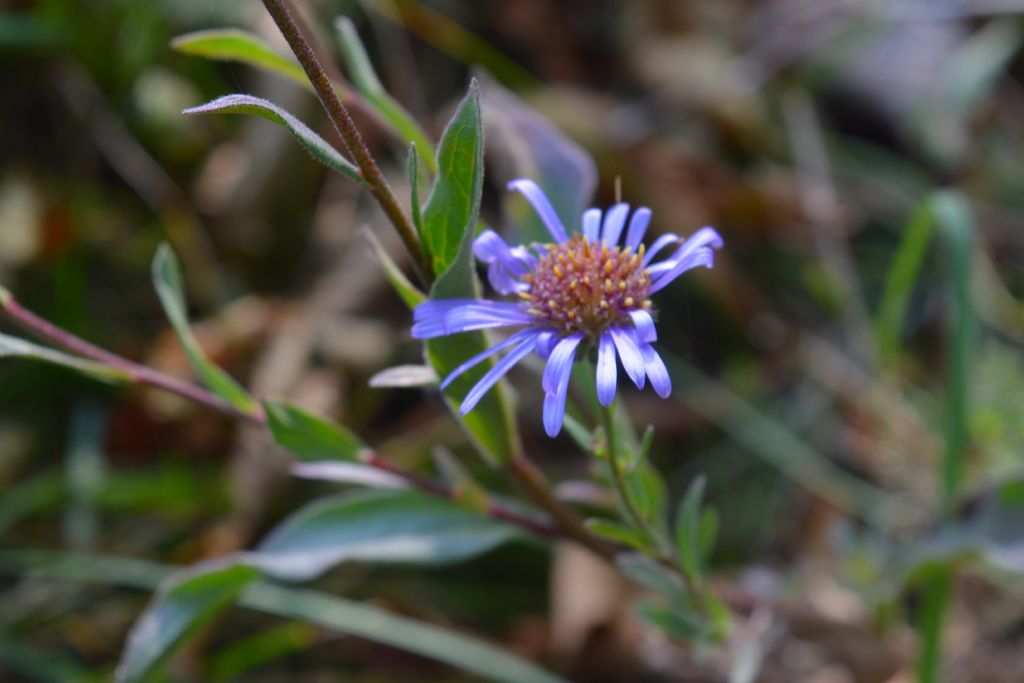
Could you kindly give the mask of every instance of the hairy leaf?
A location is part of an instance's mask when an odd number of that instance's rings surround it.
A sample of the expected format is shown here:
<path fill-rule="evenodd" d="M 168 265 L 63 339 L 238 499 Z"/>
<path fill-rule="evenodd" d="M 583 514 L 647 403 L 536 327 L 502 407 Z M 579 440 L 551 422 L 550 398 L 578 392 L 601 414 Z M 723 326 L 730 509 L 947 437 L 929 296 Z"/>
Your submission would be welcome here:
<path fill-rule="evenodd" d="M 233 94 L 220 97 L 206 104 L 184 110 L 183 114 L 190 115 L 216 113 L 231 114 L 247 114 L 261 117 L 284 127 L 291 133 L 313 158 L 330 168 L 362 184 L 366 184 L 357 167 L 305 124 L 282 108 L 264 99 L 244 94 Z"/>

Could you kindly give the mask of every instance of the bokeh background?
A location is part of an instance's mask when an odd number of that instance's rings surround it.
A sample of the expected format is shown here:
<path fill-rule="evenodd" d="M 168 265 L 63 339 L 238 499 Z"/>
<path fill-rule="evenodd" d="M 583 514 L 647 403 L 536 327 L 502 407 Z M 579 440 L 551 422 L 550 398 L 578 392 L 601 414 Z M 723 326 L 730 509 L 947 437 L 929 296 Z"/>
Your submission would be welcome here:
<path fill-rule="evenodd" d="M 734 649 L 764 656 L 759 681 L 871 682 L 910 680 L 919 600 L 886 567 L 936 526 L 949 399 L 950 350 L 964 320 L 952 303 L 957 286 L 968 287 L 973 340 L 967 373 L 969 447 L 959 489 L 971 497 L 1019 476 L 1024 443 L 1024 89 L 1024 2 L 786 0 L 693 2 L 365 0 L 302 3 L 330 45 L 330 20 L 341 13 L 354 19 L 387 88 L 436 136 L 479 66 L 542 114 L 596 160 L 598 206 L 622 198 L 654 209 L 653 230 L 685 233 L 713 224 L 726 239 L 714 271 L 694 273 L 659 295 L 659 328 L 677 389 L 670 401 L 627 390 L 629 411 L 658 430 L 653 456 L 676 496 L 701 473 L 722 523 L 713 562 L 723 581 L 814 609 L 741 618 Z M 259 395 L 284 397 L 342 421 L 388 455 L 415 467 L 445 443 L 496 489 L 506 485 L 481 466 L 438 402 L 416 390 L 370 389 L 367 380 L 381 369 L 419 360 L 406 309 L 388 287 L 360 232 L 368 224 L 399 258 L 398 243 L 365 193 L 312 161 L 284 130 L 260 119 L 182 117 L 180 110 L 235 91 L 271 98 L 335 140 L 314 97 L 279 76 L 175 52 L 168 44 L 179 33 L 238 26 L 283 44 L 258 1 L 6 0 L 0 15 L 0 282 L 30 309 L 104 347 L 185 377 L 190 372 L 150 286 L 148 264 L 159 241 L 170 241 L 183 262 L 198 335 L 214 358 Z M 0 544 L 6 554 L 0 614 L 0 673 L 5 681 L 104 681 L 147 594 L 115 586 L 43 580 L 18 569 L 23 549 L 72 550 L 186 564 L 248 546 L 284 514 L 330 487 L 288 478 L 285 458 L 259 432 L 164 394 L 98 384 L 53 367 L 6 359 L 0 366 Z M 323 579 L 322 587 L 491 639 L 583 681 L 724 681 L 724 664 L 653 639 L 630 618 L 626 586 L 571 550 L 515 546 L 445 571 L 345 568 Z M 472 681 L 435 663 L 308 626 L 236 610 L 172 663 L 167 681 Z M 948 681 L 1019 681 L 1024 608 L 1018 580 L 979 568 L 959 577 L 944 657 Z M 565 437 L 549 441 L 540 427 L 540 395 L 534 375 L 513 373 L 527 447 L 550 473 L 571 484 L 585 479 L 588 464 Z M 395 187 L 404 188 L 404 151 L 361 116 L 360 125 Z M 938 193 L 970 239 L 959 247 L 922 206 Z M 485 191 L 485 221 L 515 231 L 499 212 L 502 189 L 491 180 Z"/>

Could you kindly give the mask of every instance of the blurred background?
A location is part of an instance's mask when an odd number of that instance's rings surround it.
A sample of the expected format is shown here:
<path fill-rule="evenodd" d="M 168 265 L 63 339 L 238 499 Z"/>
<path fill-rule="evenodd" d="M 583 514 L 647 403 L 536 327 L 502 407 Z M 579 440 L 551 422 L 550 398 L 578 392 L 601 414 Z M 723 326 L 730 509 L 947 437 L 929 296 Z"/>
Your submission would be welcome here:
<path fill-rule="evenodd" d="M 330 46 L 333 16 L 352 17 L 387 88 L 435 138 L 479 67 L 555 125 L 596 162 L 595 205 L 623 200 L 652 207 L 654 233 L 715 226 L 726 239 L 715 269 L 692 274 L 658 295 L 659 329 L 677 390 L 669 401 L 627 390 L 626 404 L 637 422 L 656 426 L 654 458 L 676 496 L 701 473 L 722 522 L 713 565 L 729 584 L 812 608 L 741 619 L 733 645 L 764 658 L 759 681 L 871 682 L 910 680 L 919 597 L 888 570 L 901 551 L 936 528 L 957 339 L 974 339 L 962 359 L 969 443 L 957 490 L 977 498 L 1019 476 L 1024 444 L 1024 173 L 1023 4 L 1012 0 L 864 2 L 841 0 L 597 1 L 327 0 L 301 3 Z M 286 107 L 333 143 L 333 134 L 313 95 L 279 76 L 176 52 L 170 40 L 198 28 L 241 27 L 284 45 L 258 1 L 5 0 L 0 23 L 0 283 L 38 314 L 117 353 L 185 377 L 190 372 L 150 286 L 149 263 L 158 242 L 168 240 L 182 259 L 197 333 L 213 358 L 260 396 L 280 396 L 342 421 L 382 452 L 412 466 L 429 463 L 434 447 L 445 444 L 500 490 L 441 406 L 418 390 L 370 389 L 367 379 L 384 368 L 420 360 L 408 313 L 370 256 L 361 228 L 369 224 L 398 260 L 399 245 L 368 196 L 311 160 L 281 127 L 246 117 L 186 118 L 180 110 L 231 92 L 254 93 Z M 186 564 L 248 546 L 270 525 L 329 486 L 287 478 L 287 460 L 260 432 L 153 390 L 104 386 L 56 368 L 7 359 L 0 364 L 0 546 L 5 549 L 0 607 L 0 672 L 4 681 L 105 681 L 147 593 L 116 586 L 53 581 L 18 573 L 15 549 L 71 550 Z M 344 568 L 321 580 L 323 588 L 483 636 L 584 681 L 725 681 L 719 663 L 650 637 L 630 617 L 627 586 L 572 550 L 517 545 L 445 571 Z M 170 665 L 167 681 L 462 681 L 474 679 L 425 660 L 308 626 L 236 609 Z M 1023 681 L 1024 606 L 1019 581 L 981 567 L 959 578 L 944 656 L 947 681 Z M 535 376 L 513 372 L 527 449 L 573 496 L 589 465 L 568 440 L 544 437 Z M 360 126 L 400 195 L 407 197 L 403 149 L 357 112 Z M 519 227 L 501 212 L 503 189 L 488 179 L 483 219 L 511 233 Z"/>

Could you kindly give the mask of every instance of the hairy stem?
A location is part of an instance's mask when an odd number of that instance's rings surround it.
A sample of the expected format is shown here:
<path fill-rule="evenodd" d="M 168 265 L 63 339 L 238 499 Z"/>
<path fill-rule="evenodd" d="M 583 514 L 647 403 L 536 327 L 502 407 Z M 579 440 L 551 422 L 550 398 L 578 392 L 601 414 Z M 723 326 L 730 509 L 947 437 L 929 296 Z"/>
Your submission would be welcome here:
<path fill-rule="evenodd" d="M 428 285 L 433 275 L 411 220 L 402 209 L 394 192 L 387 182 L 362 137 L 351 116 L 333 88 L 329 77 L 317 56 L 318 51 L 311 43 L 312 37 L 304 33 L 288 0 L 263 0 L 264 5 L 282 33 L 306 74 L 348 152 L 353 158 L 377 201 L 401 237 L 423 282 Z"/>

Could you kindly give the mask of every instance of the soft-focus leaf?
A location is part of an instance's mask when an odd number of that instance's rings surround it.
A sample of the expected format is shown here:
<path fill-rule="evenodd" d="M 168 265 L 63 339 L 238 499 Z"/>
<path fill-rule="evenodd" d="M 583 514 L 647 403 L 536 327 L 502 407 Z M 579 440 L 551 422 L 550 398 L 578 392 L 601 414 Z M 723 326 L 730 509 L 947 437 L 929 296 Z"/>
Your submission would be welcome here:
<path fill-rule="evenodd" d="M 632 472 L 628 473 L 625 478 L 626 490 L 635 505 L 645 521 L 660 528 L 664 526 L 665 519 L 666 487 L 662 475 L 648 462 L 644 461 L 639 463 Z"/>
<path fill-rule="evenodd" d="M 436 386 L 438 382 L 438 377 L 436 371 L 428 365 L 402 365 L 382 370 L 371 377 L 368 383 L 371 388 L 402 388 Z"/>
<path fill-rule="evenodd" d="M 547 672 L 534 664 L 478 639 L 423 622 L 393 614 L 374 606 L 362 604 L 317 591 L 296 589 L 257 581 L 248 587 L 237 600 L 240 606 L 289 619 L 301 620 L 340 633 L 353 635 L 442 662 L 485 679 L 505 683 L 565 683 L 562 679 Z M 138 560 L 105 556 L 43 551 L 0 550 L 0 572 L 18 576 L 25 574 L 64 580 L 92 582 L 146 589 L 151 589 L 171 572 L 168 567 Z M 240 582 L 244 575 L 221 579 L 222 588 L 231 588 L 234 579 Z"/>
<path fill-rule="evenodd" d="M 628 546 L 636 550 L 645 551 L 649 550 L 651 545 L 644 535 L 629 526 L 610 520 L 599 518 L 586 519 L 585 526 L 589 531 L 610 541 Z"/>
<path fill-rule="evenodd" d="M 232 603 L 242 590 L 259 576 L 257 570 L 241 565 L 227 565 L 211 569 L 204 567 L 182 574 L 158 592 L 153 602 L 134 624 L 129 634 L 115 677 L 119 683 L 129 683 L 145 680 L 154 667 L 170 655 L 182 641 Z"/>
<path fill-rule="evenodd" d="M 568 231 L 580 230 L 580 217 L 591 201 L 597 184 L 596 166 L 588 153 L 537 112 L 492 78 L 481 73 L 481 95 L 484 123 L 488 141 L 488 159 L 500 187 L 515 178 L 526 177 L 535 181 L 543 189 Z M 502 193 L 503 208 L 511 223 L 520 228 L 523 242 L 551 242 L 551 235 L 527 202 L 518 193 Z"/>
<path fill-rule="evenodd" d="M 630 553 L 616 558 L 616 564 L 623 573 L 640 585 L 668 599 L 673 603 L 684 604 L 688 602 L 688 597 L 684 586 L 681 580 L 667 568 L 661 565 L 651 557 L 637 553 Z"/>
<path fill-rule="evenodd" d="M 413 144 L 423 151 L 423 162 L 432 174 L 437 172 L 437 164 L 433 147 L 429 138 L 413 117 L 393 98 L 386 91 L 380 82 L 357 32 L 350 19 L 346 17 L 338 17 L 335 21 L 335 28 L 339 45 L 353 83 L 369 105 L 391 126 L 404 142 Z"/>
<path fill-rule="evenodd" d="M 486 489 L 478 482 L 461 462 L 445 448 L 437 447 L 433 454 L 435 463 L 450 486 L 453 493 L 452 499 L 459 504 L 485 515 L 490 505 L 490 497 Z"/>
<path fill-rule="evenodd" d="M 333 460 L 356 461 L 367 448 L 359 438 L 341 425 L 322 419 L 291 405 L 276 401 L 265 401 L 264 405 L 270 430 L 276 442 L 303 460 L 312 461 L 326 461 Z"/>
<path fill-rule="evenodd" d="M 253 635 L 245 636 L 210 656 L 208 670 L 210 683 L 227 683 L 245 680 L 242 675 L 273 662 L 292 655 L 300 655 L 315 647 L 321 636 L 320 629 L 312 624 L 300 621 L 291 621 L 260 631 Z"/>
<path fill-rule="evenodd" d="M 293 464 L 290 469 L 292 475 L 300 478 L 313 479 L 338 483 L 363 485 L 375 488 L 396 488 L 401 489 L 408 488 L 409 484 L 406 480 L 399 476 L 368 465 L 363 465 L 351 462 L 329 461 L 322 462 L 302 462 Z"/>
<path fill-rule="evenodd" d="M 93 378 L 108 382 L 115 382 L 130 380 L 128 375 L 114 368 L 98 363 L 93 362 L 16 337 L 0 333 L 0 358 L 9 357 L 15 357 L 35 360 L 68 368 Z"/>
<path fill-rule="evenodd" d="M 260 37 L 240 29 L 212 29 L 196 31 L 173 38 L 170 44 L 173 49 L 183 53 L 220 61 L 237 61 L 280 74 L 306 87 L 311 87 L 303 70 L 295 61 L 278 53 Z"/>
<path fill-rule="evenodd" d="M 190 115 L 215 113 L 256 115 L 287 128 L 313 158 L 330 168 L 362 184 L 366 184 L 357 167 L 305 124 L 282 108 L 266 100 L 254 96 L 242 94 L 233 94 L 220 97 L 206 104 L 184 110 L 183 114 Z"/>
<path fill-rule="evenodd" d="M 385 277 L 399 296 L 411 310 L 427 299 L 426 295 L 413 284 L 409 280 L 388 254 L 372 230 L 366 229 L 364 233 L 372 249 L 383 269 Z"/>
<path fill-rule="evenodd" d="M 177 258 L 168 244 L 164 243 L 157 248 L 152 265 L 152 280 L 163 308 L 193 368 L 202 381 L 209 389 L 244 413 L 254 413 L 259 407 L 243 388 L 225 372 L 209 360 L 189 326 L 183 281 Z"/>
<path fill-rule="evenodd" d="M 277 578 L 289 580 L 308 580 L 341 563 L 350 561 L 407 563 L 421 565 L 440 565 L 467 559 L 487 551 L 520 535 L 518 529 L 444 500 L 413 491 L 355 491 L 314 502 L 292 515 L 270 533 L 254 552 L 245 554 L 245 562 Z"/>
<path fill-rule="evenodd" d="M 478 294 L 472 249 L 482 189 L 482 163 L 483 143 L 478 102 L 478 91 L 475 81 L 443 135 L 439 156 L 439 175 L 424 214 L 424 243 L 428 249 L 438 277 L 431 291 L 431 299 L 476 298 Z M 481 452 L 491 461 L 508 462 L 519 446 L 505 389 L 499 384 L 486 394 L 475 408 L 461 419 L 468 433 Z M 444 377 L 466 360 L 487 348 L 487 338 L 483 333 L 473 332 L 428 340 L 426 346 L 428 359 L 439 375 Z M 485 362 L 464 373 L 447 388 L 445 394 L 451 408 L 456 412 L 458 403 L 491 366 L 491 362 Z"/>
<path fill-rule="evenodd" d="M 679 563 L 686 575 L 695 580 L 700 577 L 702 571 L 701 564 L 703 555 L 701 545 L 701 506 L 705 484 L 705 479 L 701 475 L 691 483 L 679 505 L 677 512 L 675 526 L 676 541 Z"/>
<path fill-rule="evenodd" d="M 657 603 L 648 602 L 637 605 L 637 614 L 651 625 L 659 629 L 670 637 L 685 642 L 689 642 L 701 636 L 703 630 L 698 621 L 688 618 L 676 610 Z"/>

